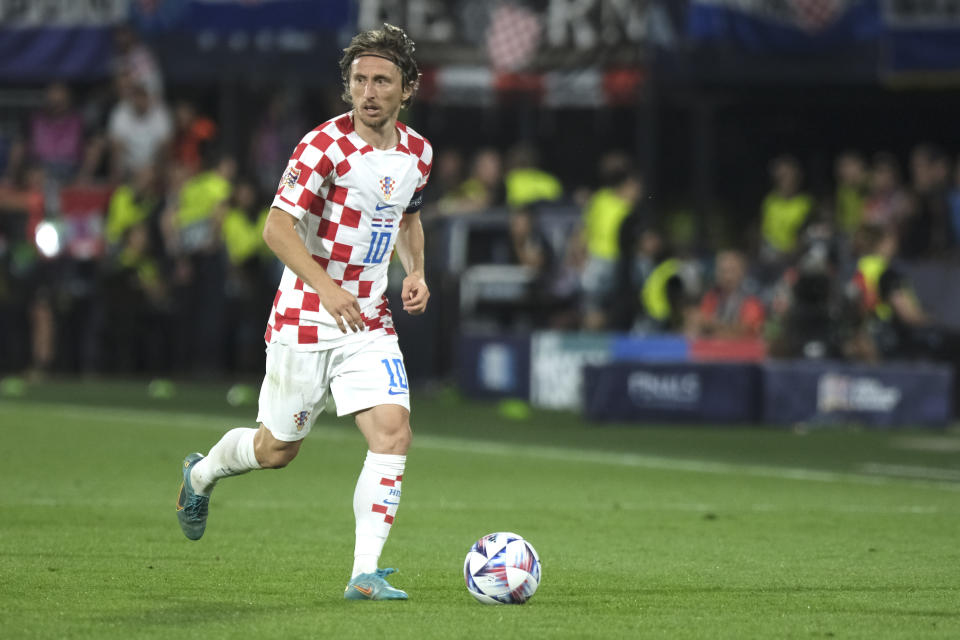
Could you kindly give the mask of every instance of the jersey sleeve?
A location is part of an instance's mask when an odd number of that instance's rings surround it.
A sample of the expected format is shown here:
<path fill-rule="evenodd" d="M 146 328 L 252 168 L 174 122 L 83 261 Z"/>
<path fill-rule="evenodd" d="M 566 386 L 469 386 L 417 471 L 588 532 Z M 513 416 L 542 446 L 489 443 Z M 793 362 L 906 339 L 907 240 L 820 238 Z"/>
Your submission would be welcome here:
<path fill-rule="evenodd" d="M 409 143 L 411 151 L 417 155 L 417 170 L 419 175 L 413 196 L 404 211 L 405 214 L 410 214 L 418 212 L 423 206 L 424 194 L 424 189 L 428 181 L 432 167 L 433 157 L 433 152 L 432 147 L 426 139 L 418 137 L 410 136 Z"/>
<path fill-rule="evenodd" d="M 423 144 L 423 150 L 418 162 L 417 168 L 421 175 L 416 188 L 416 192 L 421 192 L 427 184 L 432 169 L 433 155 L 432 145 L 424 139 Z"/>
<path fill-rule="evenodd" d="M 319 212 L 323 206 L 323 199 L 320 193 L 322 184 L 330 178 L 335 166 L 328 153 L 332 139 L 321 131 L 314 130 L 307 134 L 296 147 L 281 178 L 272 205 L 292 215 L 299 220 L 309 211 L 313 209 Z"/>

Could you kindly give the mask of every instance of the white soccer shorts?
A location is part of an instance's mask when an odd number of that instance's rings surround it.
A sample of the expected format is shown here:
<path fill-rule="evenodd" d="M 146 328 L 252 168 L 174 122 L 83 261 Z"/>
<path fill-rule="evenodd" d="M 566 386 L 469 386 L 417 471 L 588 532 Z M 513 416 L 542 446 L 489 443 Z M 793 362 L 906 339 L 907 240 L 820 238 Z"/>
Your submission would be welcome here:
<path fill-rule="evenodd" d="M 373 338 L 363 336 L 330 350 L 298 351 L 278 342 L 267 345 L 266 372 L 261 388 L 257 421 L 265 425 L 276 439 L 290 442 L 300 440 L 308 434 L 316 418 L 325 408 L 328 390 L 332 392 L 339 417 L 383 404 L 395 404 L 410 409 L 408 382 L 402 356 L 395 336 L 379 335 Z"/>

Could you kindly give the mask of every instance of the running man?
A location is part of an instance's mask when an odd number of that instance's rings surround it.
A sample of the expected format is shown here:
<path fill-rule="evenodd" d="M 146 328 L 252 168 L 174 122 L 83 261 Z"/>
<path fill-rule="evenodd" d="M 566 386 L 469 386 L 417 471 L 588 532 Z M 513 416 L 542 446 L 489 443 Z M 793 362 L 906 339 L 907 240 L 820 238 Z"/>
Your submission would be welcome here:
<path fill-rule="evenodd" d="M 343 595 L 349 599 L 406 599 L 408 595 L 384 580 L 394 569 L 378 569 L 378 560 L 398 509 L 407 450 L 411 441 L 408 381 L 386 297 L 388 263 L 395 247 L 406 273 L 401 292 L 404 311 L 416 315 L 424 313 L 430 293 L 424 278 L 424 238 L 419 211 L 432 163 L 432 145 L 397 119 L 401 107 L 410 103 L 419 83 L 413 43 L 399 27 L 386 26 L 356 34 L 340 61 L 345 99 L 353 109 L 328 121 L 306 134 L 294 150 L 280 183 L 262 235 L 285 266 L 266 331 L 266 372 L 259 398 L 258 428 L 239 428 L 228 431 L 206 456 L 194 452 L 185 458 L 177 511 L 182 530 L 189 539 L 198 540 L 205 531 L 210 495 L 218 480 L 261 468 L 282 468 L 292 461 L 331 391 L 340 417 L 350 413 L 368 443 L 368 451 L 354 493 L 356 535 L 353 573 Z"/>

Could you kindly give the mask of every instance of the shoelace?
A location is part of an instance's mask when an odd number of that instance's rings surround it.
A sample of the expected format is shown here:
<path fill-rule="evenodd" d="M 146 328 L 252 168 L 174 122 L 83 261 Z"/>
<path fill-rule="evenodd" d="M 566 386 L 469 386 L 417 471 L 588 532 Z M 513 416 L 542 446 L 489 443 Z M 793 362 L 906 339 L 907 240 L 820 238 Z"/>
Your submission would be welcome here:
<path fill-rule="evenodd" d="M 194 519 L 206 517 L 208 512 L 209 498 L 205 496 L 194 495 L 184 508 L 184 510 L 190 519 Z"/>

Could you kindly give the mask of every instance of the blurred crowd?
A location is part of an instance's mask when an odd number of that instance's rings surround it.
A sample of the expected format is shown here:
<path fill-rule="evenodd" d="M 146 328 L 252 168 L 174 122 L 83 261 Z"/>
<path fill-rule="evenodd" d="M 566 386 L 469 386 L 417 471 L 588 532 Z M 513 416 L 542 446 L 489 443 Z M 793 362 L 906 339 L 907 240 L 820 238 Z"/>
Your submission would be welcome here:
<path fill-rule="evenodd" d="M 226 153 L 216 122 L 187 99 L 168 99 L 159 65 L 133 31 L 121 28 L 117 31 L 114 79 L 107 90 L 91 90 L 78 105 L 71 87 L 56 81 L 45 88 L 43 100 L 0 145 L 0 370 L 26 370 L 38 376 L 52 369 L 86 373 L 144 371 L 172 372 L 251 371 L 260 368 L 265 315 L 279 276 L 278 265 L 261 240 L 262 229 L 275 182 L 303 131 L 295 119 L 282 117 L 283 99 L 273 100 L 250 137 L 250 155 Z"/>
<path fill-rule="evenodd" d="M 690 338 L 762 343 L 765 351 L 774 357 L 847 359 L 868 362 L 897 359 L 957 360 L 959 352 L 956 333 L 924 310 L 904 265 L 934 263 L 949 267 L 960 263 L 960 166 L 935 144 L 917 144 L 903 165 L 893 153 L 845 151 L 835 158 L 833 179 L 826 194 L 807 192 L 801 162 L 789 154 L 769 160 L 769 190 L 752 215 L 735 218 L 743 225 L 731 233 L 709 233 L 722 227 L 682 210 L 662 211 L 646 193 L 643 175 L 625 153 L 611 152 L 598 160 L 594 186 L 565 193 L 561 183 L 530 162 L 530 150 L 513 150 L 502 168 L 495 150 L 476 151 L 467 178 L 453 179 L 461 162 L 448 154 L 437 167 L 447 187 L 434 205 L 438 215 L 455 216 L 502 205 L 509 211 L 510 261 L 537 273 L 522 301 L 508 320 L 538 327 L 684 335 Z M 562 246 L 549 242 L 545 230 L 558 223 L 555 202 L 566 201 L 577 219 Z"/>
<path fill-rule="evenodd" d="M 501 328 L 514 327 L 645 333 L 671 332 L 697 338 L 763 341 L 772 356 L 876 360 L 909 357 L 954 358 L 954 334 L 933 322 L 913 291 L 901 260 L 953 260 L 960 245 L 960 163 L 934 144 L 918 144 L 904 161 L 890 153 L 843 152 L 836 159 L 831 192 L 808 193 L 801 163 L 789 154 L 770 160 L 768 193 L 734 233 L 712 235 L 712 221 L 680 209 L 660 210 L 634 160 L 623 152 L 570 160 L 584 163 L 585 185 L 567 185 L 546 170 L 534 147 L 452 149 L 435 140 L 437 155 L 423 211 L 429 250 L 444 249 L 443 225 L 452 219 L 507 214 L 500 239 L 506 250 L 495 260 L 516 266 L 529 276 L 523 296 L 500 304 L 494 315 Z M 108 90 L 86 92 L 82 101 L 62 82 L 46 86 L 42 104 L 26 114 L 14 134 L 0 137 L 0 370 L 106 372 L 256 372 L 262 369 L 262 332 L 281 266 L 263 244 L 261 234 L 271 196 L 291 150 L 310 125 L 281 93 L 272 98 L 247 136 L 243 153 L 227 153 L 217 121 L 191 101 L 167 95 L 160 66 L 132 30 L 118 29 L 114 78 Z"/>

